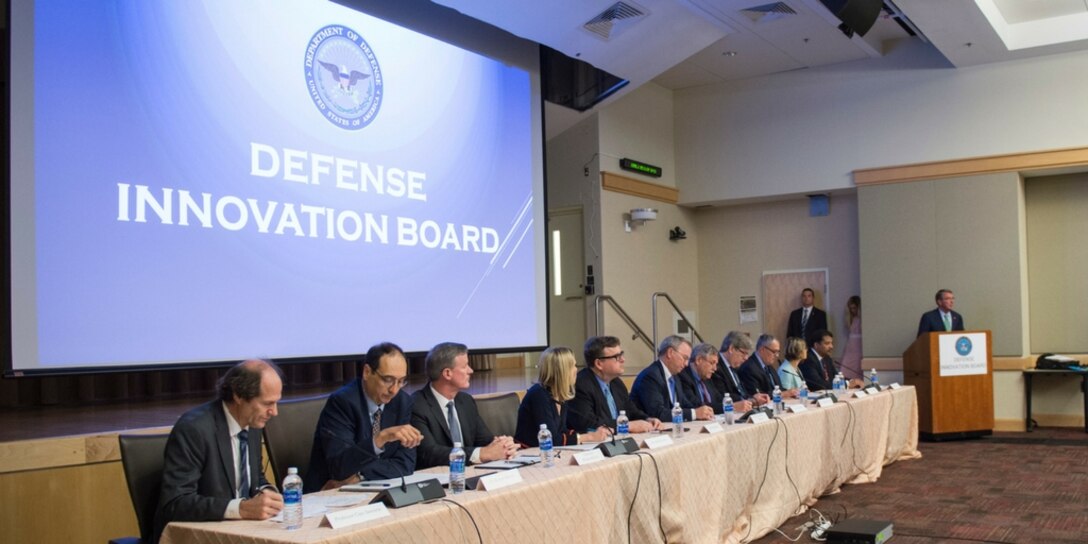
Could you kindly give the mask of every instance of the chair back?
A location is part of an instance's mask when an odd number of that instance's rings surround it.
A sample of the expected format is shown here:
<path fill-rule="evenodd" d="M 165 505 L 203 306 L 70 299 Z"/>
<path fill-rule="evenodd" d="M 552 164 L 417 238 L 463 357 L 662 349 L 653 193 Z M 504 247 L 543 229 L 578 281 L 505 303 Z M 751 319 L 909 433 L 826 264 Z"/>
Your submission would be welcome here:
<path fill-rule="evenodd" d="M 314 434 L 320 414 L 326 403 L 327 395 L 286 401 L 278 403 L 278 415 L 268 421 L 263 431 L 265 444 L 277 487 L 281 484 L 287 473 L 289 467 L 297 467 L 300 476 L 304 476 L 309 464 Z"/>
<path fill-rule="evenodd" d="M 120 434 L 119 441 L 123 470 L 139 526 L 141 541 L 145 543 L 151 542 L 155 514 L 158 506 L 164 463 L 164 452 L 169 434 Z"/>
<path fill-rule="evenodd" d="M 517 393 L 513 392 L 495 396 L 483 397 L 475 397 L 476 402 L 480 416 L 491 432 L 497 436 L 502 435 L 511 436 L 515 435 L 517 424 L 517 416 L 520 400 Z"/>

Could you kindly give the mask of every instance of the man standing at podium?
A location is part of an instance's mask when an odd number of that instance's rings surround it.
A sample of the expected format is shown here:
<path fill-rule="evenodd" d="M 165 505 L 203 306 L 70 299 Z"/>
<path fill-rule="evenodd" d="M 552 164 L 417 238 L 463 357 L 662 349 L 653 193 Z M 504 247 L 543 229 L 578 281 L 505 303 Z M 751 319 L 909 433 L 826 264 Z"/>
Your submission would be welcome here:
<path fill-rule="evenodd" d="M 919 326 L 917 337 L 929 332 L 961 331 L 965 330 L 962 316 L 953 310 L 955 297 L 952 291 L 947 289 L 942 289 L 937 292 L 935 297 L 937 308 L 922 315 Z"/>

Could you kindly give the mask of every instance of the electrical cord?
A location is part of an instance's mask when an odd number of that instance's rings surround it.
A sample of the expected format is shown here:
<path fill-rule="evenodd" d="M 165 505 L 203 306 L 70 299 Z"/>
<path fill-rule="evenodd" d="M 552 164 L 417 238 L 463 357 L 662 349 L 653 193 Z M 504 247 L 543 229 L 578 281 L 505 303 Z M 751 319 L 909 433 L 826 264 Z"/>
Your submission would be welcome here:
<path fill-rule="evenodd" d="M 799 514 L 802 507 L 803 506 L 798 487 L 789 471 L 790 462 L 789 461 L 789 434 L 788 425 L 781 419 L 776 419 L 779 425 L 781 425 L 785 431 L 785 447 L 784 466 L 788 481 L 790 482 L 798 501 L 798 506 L 793 515 Z"/>
<path fill-rule="evenodd" d="M 658 509 L 659 529 L 663 537 L 663 541 L 668 542 L 668 540 L 664 530 L 662 516 L 663 504 L 662 483 L 658 466 L 657 460 L 651 453 L 639 451 L 635 453 L 640 456 L 645 456 L 649 458 L 653 461 L 657 482 L 658 494 Z"/>
<path fill-rule="evenodd" d="M 442 498 L 438 501 L 454 504 L 463 510 L 468 516 L 474 527 L 480 544 L 483 544 L 482 536 L 478 525 L 476 521 L 470 511 L 464 506 L 458 502 L 452 500 L 448 498 Z"/>
<path fill-rule="evenodd" d="M 851 423 L 850 427 L 851 431 L 851 445 L 852 447 L 851 460 L 854 467 L 859 473 L 868 474 L 865 470 L 857 464 L 857 447 L 856 443 L 857 425 L 857 418 L 856 413 L 853 407 L 850 403 L 847 403 L 847 407 L 849 408 L 851 416 Z"/>
<path fill-rule="evenodd" d="M 752 503 L 753 504 L 757 503 L 766 481 L 769 470 L 769 463 L 771 451 L 778 437 L 780 426 L 775 426 L 775 433 L 767 448 L 765 459 L 763 476 Z M 746 541 L 751 534 L 753 523 L 749 522 L 749 526 L 745 536 L 740 540 Z"/>
<path fill-rule="evenodd" d="M 636 455 L 639 460 L 639 469 L 634 492 L 628 514 L 627 523 L 628 544 L 631 544 L 632 540 L 631 531 L 632 533 L 631 524 L 631 520 L 634 507 L 638 497 L 643 469 L 643 461 L 641 455 Z"/>

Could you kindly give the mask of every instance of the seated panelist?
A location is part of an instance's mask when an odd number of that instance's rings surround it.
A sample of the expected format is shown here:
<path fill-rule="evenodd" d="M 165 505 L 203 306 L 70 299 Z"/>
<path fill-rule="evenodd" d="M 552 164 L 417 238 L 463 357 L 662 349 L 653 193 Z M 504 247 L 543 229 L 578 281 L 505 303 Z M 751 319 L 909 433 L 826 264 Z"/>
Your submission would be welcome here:
<path fill-rule="evenodd" d="M 519 443 L 527 447 L 537 447 L 540 424 L 546 425 L 552 434 L 553 444 L 557 446 L 570 445 L 586 442 L 598 442 L 606 440 L 611 434 L 610 429 L 603 425 L 588 433 L 580 433 L 568 424 L 569 407 L 567 402 L 574 397 L 574 386 L 577 372 L 575 355 L 568 347 L 550 347 L 542 353 L 538 364 L 539 374 L 538 382 L 529 388 L 518 409 L 517 428 L 514 439 Z"/>

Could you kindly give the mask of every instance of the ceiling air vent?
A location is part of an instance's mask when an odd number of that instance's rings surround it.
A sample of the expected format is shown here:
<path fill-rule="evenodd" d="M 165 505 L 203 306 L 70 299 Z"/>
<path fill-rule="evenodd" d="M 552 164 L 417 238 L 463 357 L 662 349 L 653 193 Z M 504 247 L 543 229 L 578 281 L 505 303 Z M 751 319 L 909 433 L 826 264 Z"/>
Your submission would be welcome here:
<path fill-rule="evenodd" d="M 631 3 L 620 1 L 609 7 L 583 25 L 584 29 L 606 41 L 622 32 L 647 16 L 648 14 L 645 10 Z"/>
<path fill-rule="evenodd" d="M 792 15 L 798 14 L 793 8 L 783 2 L 773 3 L 755 6 L 741 10 L 740 12 L 754 23 L 766 23 Z"/>

